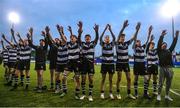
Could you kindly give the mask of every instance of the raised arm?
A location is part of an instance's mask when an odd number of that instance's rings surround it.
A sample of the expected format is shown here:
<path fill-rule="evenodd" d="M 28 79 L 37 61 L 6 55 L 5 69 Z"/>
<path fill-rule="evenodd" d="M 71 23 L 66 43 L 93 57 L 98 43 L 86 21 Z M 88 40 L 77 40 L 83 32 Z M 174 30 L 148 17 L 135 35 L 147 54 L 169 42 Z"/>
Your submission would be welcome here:
<path fill-rule="evenodd" d="M 157 49 L 158 51 L 161 50 L 161 46 L 163 42 L 164 37 L 167 33 L 166 30 L 163 30 L 159 39 Z"/>
<path fill-rule="evenodd" d="M 80 20 L 77 25 L 78 25 L 78 41 L 81 46 L 82 42 L 81 37 L 83 30 L 82 31 L 83 24 Z"/>
<path fill-rule="evenodd" d="M 16 34 L 19 39 L 23 42 L 23 39 L 21 37 L 19 32 L 16 33 L 18 34 Z"/>
<path fill-rule="evenodd" d="M 71 26 L 68 26 L 68 30 L 70 33 L 70 35 L 74 35 L 73 34 Z"/>
<path fill-rule="evenodd" d="M 99 29 L 99 25 L 96 25 L 95 23 L 94 29 L 96 36 L 94 40 L 95 46 L 97 44 L 99 37 L 99 31 L 98 33 Z"/>
<path fill-rule="evenodd" d="M 52 37 L 50 33 L 50 29 L 47 25 L 45 28 L 46 34 L 45 32 L 48 42 L 48 44 L 51 45 L 56 42 L 52 39 Z"/>
<path fill-rule="evenodd" d="M 115 36 L 113 32 L 112 31 L 111 25 L 109 24 L 108 23 L 110 33 L 111 33 L 113 39 L 112 40 L 113 44 L 115 44 Z"/>
<path fill-rule="evenodd" d="M 14 43 L 13 45 L 10 41 L 7 40 L 4 34 L 2 34 L 2 38 L 10 45 L 13 47 L 14 47 Z"/>
<path fill-rule="evenodd" d="M 33 29 L 34 28 L 30 27 L 29 31 L 28 35 L 29 33 L 30 39 L 32 42 L 33 40 Z"/>
<path fill-rule="evenodd" d="M 129 24 L 128 25 L 128 20 L 125 20 L 123 24 L 123 26 L 120 31 L 117 39 L 117 43 L 119 41 L 120 37 L 122 34 L 124 30 Z"/>
<path fill-rule="evenodd" d="M 152 31 L 153 28 L 152 25 L 151 25 L 148 30 L 148 36 L 145 44 L 143 45 L 146 47 L 149 41 Z"/>
<path fill-rule="evenodd" d="M 11 34 L 14 41 L 17 46 L 18 44 L 18 43 L 15 38 L 15 34 L 13 29 L 11 27 Z"/>
<path fill-rule="evenodd" d="M 3 39 L 2 41 L 1 39 L 1 43 L 3 50 L 6 49 L 4 45 Z"/>
<path fill-rule="evenodd" d="M 141 25 L 141 23 L 139 21 L 136 26 L 136 32 L 134 34 L 134 42 L 132 47 L 134 50 L 136 42 L 138 33 L 140 29 Z"/>
<path fill-rule="evenodd" d="M 100 37 L 100 45 L 102 45 L 103 41 L 102 39 L 108 27 L 108 24 L 107 24 L 103 32 Z"/>
<path fill-rule="evenodd" d="M 179 34 L 179 33 L 178 29 L 176 32 L 176 36 L 175 36 L 171 45 L 169 49 L 171 52 L 173 51 L 177 43 L 178 38 Z"/>
<path fill-rule="evenodd" d="M 47 50 L 48 46 L 48 38 L 46 33 L 49 33 L 50 29 L 45 27 L 45 31 L 41 31 L 41 36 L 45 37 L 44 38 L 45 44 L 43 47 L 44 50 Z"/>
<path fill-rule="evenodd" d="M 65 35 L 64 36 L 64 31 L 62 26 L 60 26 L 57 24 L 56 26 L 62 40 L 62 41 L 67 42 L 67 39 Z"/>
<path fill-rule="evenodd" d="M 150 43 L 149 41 L 146 48 L 146 54 L 149 50 L 149 48 L 152 41 L 153 43 L 154 37 L 155 36 L 151 35 L 150 39 Z"/>
<path fill-rule="evenodd" d="M 48 48 L 48 40 L 46 36 L 44 37 L 45 43 L 44 49 L 47 50 Z"/>
<path fill-rule="evenodd" d="M 27 35 L 26 35 L 28 40 L 29 46 L 35 49 L 37 49 L 37 46 L 34 45 L 32 39 L 32 38 L 28 32 Z"/>

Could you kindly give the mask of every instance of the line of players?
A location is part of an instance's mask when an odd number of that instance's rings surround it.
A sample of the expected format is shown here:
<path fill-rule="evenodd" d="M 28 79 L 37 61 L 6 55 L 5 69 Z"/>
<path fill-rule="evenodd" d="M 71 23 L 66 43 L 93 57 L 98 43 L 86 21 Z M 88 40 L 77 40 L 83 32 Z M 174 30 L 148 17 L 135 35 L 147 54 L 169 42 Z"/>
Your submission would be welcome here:
<path fill-rule="evenodd" d="M 95 38 L 92 42 L 90 33 L 85 35 L 85 41 L 82 41 L 81 36 L 83 32 L 83 24 L 81 21 L 77 24 L 78 26 L 78 37 L 73 33 L 71 28 L 72 27 L 68 26 L 68 30 L 70 33 L 70 41 L 68 41 L 66 37 L 62 26 L 57 25 L 57 29 L 61 37 L 53 39 L 50 32 L 50 28 L 47 26 L 41 34 L 44 38 L 39 41 L 40 45 L 33 45 L 33 28 L 30 28 L 27 34 L 27 39 L 22 39 L 19 33 L 16 34 L 20 42 L 16 42 L 15 33 L 13 29 L 11 29 L 11 33 L 14 41 L 14 43 L 7 40 L 5 35 L 3 33 L 1 42 L 3 49 L 3 59 L 5 71 L 5 77 L 7 81 L 7 85 L 13 85 L 12 91 L 18 88 L 18 78 L 20 73 L 21 84 L 19 85 L 24 86 L 24 75 L 23 71 L 25 71 L 26 79 L 26 84 L 25 89 L 27 90 L 29 86 L 30 80 L 30 73 L 29 75 L 31 55 L 32 47 L 35 51 L 35 69 L 37 72 L 37 86 L 33 89 L 38 92 L 42 92 L 47 87 L 43 85 L 43 73 L 46 69 L 46 61 L 47 51 L 48 53 L 48 59 L 50 62 L 49 66 L 50 72 L 51 86 L 50 90 L 55 89 L 55 93 L 60 93 L 61 91 L 60 97 L 64 97 L 67 93 L 67 77 L 71 71 L 75 73 L 74 78 L 76 83 L 75 90 L 75 99 L 79 99 L 84 100 L 86 97 L 86 78 L 88 75 L 89 87 L 89 91 L 88 100 L 93 102 L 93 77 L 95 73 L 94 66 L 94 59 L 95 47 L 100 39 L 100 44 L 102 48 L 102 60 L 101 71 L 102 77 L 100 89 L 100 98 L 105 99 L 104 91 L 106 86 L 104 86 L 107 73 L 109 74 L 109 98 L 114 99 L 112 91 L 112 84 L 113 76 L 116 69 L 117 73 L 116 91 L 117 90 L 116 98 L 121 100 L 120 89 L 120 83 L 123 70 L 126 76 L 127 82 L 127 96 L 132 99 L 138 99 L 138 80 L 139 76 L 144 76 L 144 98 L 151 99 L 148 93 L 148 89 L 150 80 L 153 74 L 153 94 L 157 96 L 157 100 L 161 101 L 161 94 L 162 86 L 166 77 L 166 93 L 165 98 L 172 101 L 173 99 L 169 96 L 169 92 L 171 85 L 173 75 L 172 66 L 173 68 L 172 57 L 172 53 L 176 45 L 179 33 L 179 31 L 177 31 L 172 44 L 168 50 L 167 47 L 167 43 L 163 42 L 163 39 L 166 34 L 166 30 L 162 31 L 160 38 L 158 42 L 157 48 L 155 48 L 154 37 L 152 33 L 153 26 L 149 26 L 147 40 L 145 44 L 141 44 L 141 40 L 137 40 L 137 36 L 140 29 L 141 23 L 138 22 L 135 28 L 135 32 L 130 40 L 125 41 L 125 36 L 124 31 L 128 26 L 128 20 L 124 21 L 124 22 L 117 39 L 116 38 L 111 28 L 111 25 L 107 24 L 105 28 L 99 38 L 99 26 L 95 24 L 94 28 L 95 34 Z M 129 64 L 129 59 L 128 52 L 129 47 L 133 42 L 134 58 L 134 97 L 131 93 L 131 80 Z M 159 85 L 157 88 L 158 63 L 160 68 L 159 81 Z M 117 60 L 115 63 L 114 59 L 114 48 L 116 48 Z M 108 29 L 112 37 L 111 41 L 109 35 L 103 36 Z M 82 88 L 82 96 L 80 96 L 80 88 Z M 5 40 L 9 45 L 3 45 Z M 147 56 L 147 67 L 145 63 L 146 63 L 145 56 Z M 55 74 L 55 87 L 54 86 L 54 72 Z M 48 52 L 48 45 L 50 48 Z M 81 81 L 79 80 L 81 75 Z"/>

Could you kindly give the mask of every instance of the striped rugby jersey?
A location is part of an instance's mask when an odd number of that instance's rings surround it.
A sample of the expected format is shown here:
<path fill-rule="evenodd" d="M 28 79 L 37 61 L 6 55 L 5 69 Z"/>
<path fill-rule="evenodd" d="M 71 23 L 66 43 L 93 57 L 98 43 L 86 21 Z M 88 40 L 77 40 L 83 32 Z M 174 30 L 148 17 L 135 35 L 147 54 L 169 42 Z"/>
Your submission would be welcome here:
<path fill-rule="evenodd" d="M 78 61 L 80 56 L 80 52 L 79 43 L 77 42 L 73 43 L 71 42 L 67 42 L 68 52 L 68 60 L 77 60 Z"/>
<path fill-rule="evenodd" d="M 128 40 L 130 41 L 127 41 L 123 43 L 117 42 L 116 45 L 117 61 L 117 63 L 128 63 L 129 62 L 128 49 L 129 45 L 134 41 L 132 40 Z"/>
<path fill-rule="evenodd" d="M 149 65 L 153 65 L 153 64 L 157 65 L 158 63 L 158 57 L 157 50 L 155 49 L 150 49 L 152 50 L 148 50 L 147 55 L 147 64 Z"/>
<path fill-rule="evenodd" d="M 8 63 L 9 56 L 8 53 L 9 52 L 8 49 L 4 49 L 2 53 L 3 55 L 3 61 L 4 63 Z"/>
<path fill-rule="evenodd" d="M 59 45 L 57 51 L 57 59 L 56 63 L 59 64 L 67 64 L 68 60 L 68 50 L 67 45 Z"/>
<path fill-rule="evenodd" d="M 17 62 L 17 58 L 18 56 L 17 55 L 18 51 L 16 47 L 12 48 L 14 47 L 10 47 L 8 55 L 9 56 L 8 61 L 8 62 L 13 63 Z"/>
<path fill-rule="evenodd" d="M 145 62 L 145 49 L 146 45 L 145 45 L 138 47 L 136 46 L 134 50 L 134 62 Z"/>
<path fill-rule="evenodd" d="M 96 43 L 93 41 L 89 43 L 85 42 L 82 42 L 81 46 L 82 48 L 82 54 L 84 58 L 90 60 L 92 63 L 94 60 L 95 49 Z"/>
<path fill-rule="evenodd" d="M 31 57 L 31 52 L 32 50 L 30 46 L 20 46 L 19 49 L 18 53 L 18 57 L 20 61 L 30 61 Z"/>
<path fill-rule="evenodd" d="M 113 51 L 114 47 L 114 42 L 112 42 L 108 44 L 107 44 L 104 42 L 103 41 L 101 45 L 102 47 L 102 63 L 105 64 L 113 64 L 114 62 L 114 49 Z"/>

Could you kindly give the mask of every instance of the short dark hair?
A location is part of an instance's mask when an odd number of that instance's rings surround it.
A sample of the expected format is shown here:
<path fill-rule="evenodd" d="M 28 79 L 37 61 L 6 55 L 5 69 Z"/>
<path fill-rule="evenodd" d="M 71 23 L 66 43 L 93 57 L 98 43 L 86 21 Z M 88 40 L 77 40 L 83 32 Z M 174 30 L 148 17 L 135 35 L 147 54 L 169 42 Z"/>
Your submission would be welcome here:
<path fill-rule="evenodd" d="M 164 42 L 163 41 L 162 46 L 163 44 L 168 45 L 166 44 L 168 43 Z"/>
<path fill-rule="evenodd" d="M 45 40 L 43 39 L 38 40 L 41 41 L 45 42 Z"/>
<path fill-rule="evenodd" d="M 153 42 L 151 42 L 149 43 L 155 45 L 155 43 Z"/>
<path fill-rule="evenodd" d="M 77 36 L 76 35 L 72 35 L 69 37 L 75 37 L 77 40 Z"/>
<path fill-rule="evenodd" d="M 55 40 L 61 40 L 59 38 L 55 38 Z"/>
<path fill-rule="evenodd" d="M 125 36 L 124 32 L 123 34 L 122 32 L 121 36 Z"/>
<path fill-rule="evenodd" d="M 140 40 L 136 40 L 136 42 L 140 42 Z"/>
<path fill-rule="evenodd" d="M 90 34 L 86 34 L 85 37 L 91 37 Z"/>

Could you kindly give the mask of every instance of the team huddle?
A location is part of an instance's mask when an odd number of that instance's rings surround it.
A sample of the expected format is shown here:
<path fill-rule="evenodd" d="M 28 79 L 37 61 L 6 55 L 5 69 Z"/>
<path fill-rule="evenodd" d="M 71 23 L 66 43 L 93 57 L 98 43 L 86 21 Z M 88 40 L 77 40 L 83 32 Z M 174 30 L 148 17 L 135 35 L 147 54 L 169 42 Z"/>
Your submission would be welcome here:
<path fill-rule="evenodd" d="M 86 33 L 84 41 L 82 41 L 83 25 L 82 21 L 78 22 L 78 33 L 76 36 L 73 32 L 71 26 L 68 26 L 68 30 L 70 33 L 70 40 L 68 41 L 64 33 L 63 26 L 58 25 L 56 26 L 60 36 L 60 38 L 53 39 L 50 32 L 50 28 L 46 26 L 44 31 L 40 32 L 44 39 L 39 39 L 39 45 L 34 45 L 33 42 L 33 28 L 30 28 L 27 34 L 27 39 L 22 39 L 19 33 L 15 34 L 15 30 L 11 29 L 12 39 L 13 37 L 13 42 L 8 40 L 3 33 L 1 42 L 3 50 L 2 52 L 3 56 L 3 65 L 5 69 L 5 74 L 4 76 L 7 82 L 5 85 L 12 86 L 11 91 L 16 90 L 18 86 L 25 86 L 25 90 L 28 90 L 30 82 L 30 66 L 32 49 L 36 50 L 35 51 L 35 69 L 37 73 L 37 85 L 33 90 L 40 93 L 44 90 L 48 88 L 43 85 L 43 73 L 46 69 L 46 57 L 49 61 L 50 79 L 50 90 L 55 90 L 55 93 L 60 94 L 60 97 L 64 97 L 68 93 L 67 84 L 67 78 L 70 72 L 74 72 L 75 88 L 75 99 L 85 100 L 86 96 L 86 80 L 88 76 L 89 91 L 88 100 L 93 102 L 93 78 L 95 74 L 94 62 L 95 54 L 95 48 L 99 39 L 102 50 L 102 57 L 101 72 L 102 76 L 100 88 L 100 98 L 105 100 L 105 79 L 108 72 L 109 79 L 109 95 L 110 99 L 121 99 L 120 88 L 120 84 L 123 70 L 125 74 L 127 82 L 127 97 L 133 99 L 137 99 L 139 95 L 138 92 L 138 79 L 141 75 L 144 79 L 144 91 L 143 98 L 151 99 L 148 92 L 149 85 L 152 75 L 153 89 L 153 95 L 157 96 L 157 100 L 160 101 L 161 99 L 161 93 L 163 86 L 164 81 L 166 80 L 166 86 L 165 99 L 172 101 L 174 100 L 168 95 L 170 90 L 173 76 L 173 69 L 172 52 L 173 52 L 177 42 L 179 34 L 179 31 L 176 31 L 175 37 L 173 37 L 173 41 L 170 47 L 167 49 L 167 43 L 162 41 L 167 33 L 164 29 L 161 34 L 156 47 L 155 48 L 154 37 L 152 33 L 153 28 L 151 25 L 148 30 L 146 43 L 142 44 L 140 40 L 136 39 L 141 26 L 141 23 L 138 22 L 135 28 L 135 31 L 131 39 L 126 41 L 125 39 L 126 35 L 124 31 L 128 26 L 128 20 L 125 20 L 117 38 L 113 32 L 110 24 L 107 24 L 103 31 L 99 37 L 99 26 L 95 24 L 93 28 L 95 32 L 95 39 L 91 41 L 91 35 Z M 134 86 L 134 95 L 131 94 L 131 80 L 129 62 L 129 47 L 132 43 L 134 54 L 134 64 L 133 68 L 134 78 L 133 82 Z M 116 71 L 117 74 L 116 90 L 116 95 L 114 98 L 113 91 L 113 76 Z M 105 34 L 105 33 L 108 29 L 112 38 L 110 40 L 110 36 Z M 114 48 L 116 51 L 116 62 L 114 59 Z M 24 84 L 24 77 L 26 77 L 26 80 Z M 4 42 L 8 43 L 6 46 Z M 20 84 L 19 81 L 19 75 L 20 77 Z M 17 37 L 19 41 L 17 43 Z M 82 89 L 82 94 L 80 93 Z"/>

